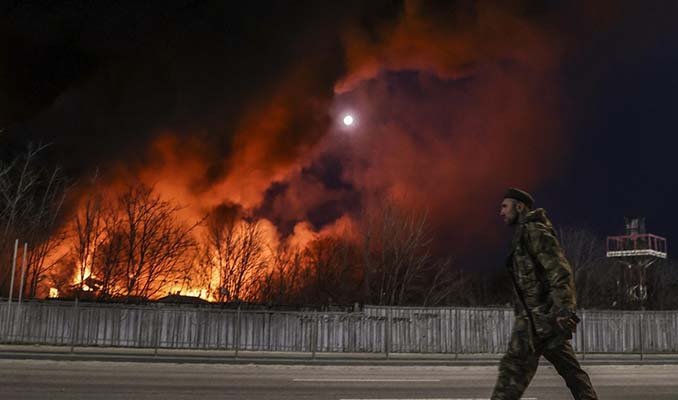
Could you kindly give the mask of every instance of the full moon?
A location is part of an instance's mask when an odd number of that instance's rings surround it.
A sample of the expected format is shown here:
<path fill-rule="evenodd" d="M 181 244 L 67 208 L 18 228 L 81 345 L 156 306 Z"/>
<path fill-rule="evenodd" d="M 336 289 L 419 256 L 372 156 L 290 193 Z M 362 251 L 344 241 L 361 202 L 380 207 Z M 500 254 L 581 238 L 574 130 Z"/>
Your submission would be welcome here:
<path fill-rule="evenodd" d="M 343 119 L 343 121 L 344 125 L 349 126 L 351 126 L 354 122 L 354 118 L 350 115 L 346 115 Z"/>

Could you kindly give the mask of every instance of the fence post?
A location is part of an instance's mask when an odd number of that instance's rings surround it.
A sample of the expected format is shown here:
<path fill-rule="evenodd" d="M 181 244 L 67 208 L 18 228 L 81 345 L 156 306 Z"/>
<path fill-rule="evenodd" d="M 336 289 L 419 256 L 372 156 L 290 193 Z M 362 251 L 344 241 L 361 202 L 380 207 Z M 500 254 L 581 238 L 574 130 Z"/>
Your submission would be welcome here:
<path fill-rule="evenodd" d="M 239 304 L 237 310 L 236 326 L 235 337 L 234 336 L 235 344 L 234 342 L 235 348 L 235 358 L 238 358 L 239 352 L 240 343 L 241 311 L 241 307 Z"/>
<path fill-rule="evenodd" d="M 9 294 L 7 306 L 6 320 L 6 340 L 9 344 L 11 342 L 10 337 L 13 331 L 13 322 L 11 310 L 12 309 L 11 305 L 13 294 L 13 290 L 14 282 L 16 267 L 16 260 L 17 256 L 18 246 L 19 239 L 16 239 L 15 242 L 13 254 L 13 260 L 12 264 L 10 281 Z"/>
<path fill-rule="evenodd" d="M 460 337 L 461 333 L 460 324 L 460 312 L 459 308 L 455 308 L 455 321 L 454 325 L 455 333 L 455 360 L 457 360 L 459 356 L 460 350 L 460 346 L 461 342 Z"/>
<path fill-rule="evenodd" d="M 12 324 L 12 333 L 16 328 L 17 316 L 18 314 L 20 322 L 19 325 L 19 340 L 21 340 L 24 331 L 22 302 L 23 296 L 25 276 L 25 272 L 27 265 L 27 242 L 24 243 L 23 254 L 21 272 L 20 284 L 18 290 L 18 300 L 17 307 L 13 313 Z M 15 338 L 16 341 L 16 335 Z"/>
<path fill-rule="evenodd" d="M 440 309 L 439 311 L 438 309 L 438 318 L 439 320 L 438 327 L 437 344 L 438 352 L 442 353 L 446 351 L 443 345 L 443 321 L 444 309 Z"/>
<path fill-rule="evenodd" d="M 581 339 L 582 347 L 582 359 L 586 358 L 587 347 L 587 343 L 586 322 L 586 311 L 582 310 L 581 326 L 581 330 L 582 340 Z"/>
<path fill-rule="evenodd" d="M 18 297 L 18 305 L 21 306 L 23 295 L 24 284 L 25 276 L 25 272 L 27 264 L 27 242 L 25 242 L 24 245 L 23 254 L 22 265 L 20 283 Z"/>
<path fill-rule="evenodd" d="M 73 353 L 74 351 L 75 344 L 77 340 L 79 327 L 79 316 L 78 297 L 75 298 L 74 309 L 74 321 L 73 323 L 74 329 L 72 334 L 71 343 L 70 353 Z"/>
<path fill-rule="evenodd" d="M 640 359 L 643 360 L 644 358 L 644 346 L 643 339 L 644 341 L 643 332 L 643 318 L 644 316 L 642 310 L 639 316 L 639 329 L 640 349 Z"/>
<path fill-rule="evenodd" d="M 160 326 L 162 322 L 162 318 L 160 318 L 160 316 L 161 310 L 156 305 L 155 310 L 155 315 L 156 313 L 154 320 L 155 320 L 154 327 L 154 357 L 157 356 L 158 352 L 160 337 L 160 330 L 161 332 Z"/>
<path fill-rule="evenodd" d="M 392 311 L 390 307 L 386 309 L 386 310 L 385 335 L 385 357 L 389 359 L 389 355 L 391 347 L 392 320 Z"/>
<path fill-rule="evenodd" d="M 271 329 L 272 317 L 272 312 L 269 311 L 267 314 L 267 351 L 273 351 L 273 347 L 271 342 L 272 336 L 271 338 L 272 327 Z"/>
<path fill-rule="evenodd" d="M 312 359 L 314 359 L 315 361 L 316 355 L 317 346 L 318 338 L 318 315 L 317 310 L 314 310 L 313 316 L 312 337 L 311 347 L 312 351 Z"/>

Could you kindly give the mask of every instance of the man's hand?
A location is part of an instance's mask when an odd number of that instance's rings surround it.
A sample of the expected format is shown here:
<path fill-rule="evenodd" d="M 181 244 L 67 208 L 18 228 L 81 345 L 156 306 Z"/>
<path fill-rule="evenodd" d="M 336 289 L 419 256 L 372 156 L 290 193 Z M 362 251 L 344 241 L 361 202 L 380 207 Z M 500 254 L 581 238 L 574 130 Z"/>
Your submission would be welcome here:
<path fill-rule="evenodd" d="M 576 324 L 580 321 L 578 317 L 574 314 L 568 316 L 561 316 L 556 318 L 556 322 L 562 330 L 574 333 L 576 332 Z"/>

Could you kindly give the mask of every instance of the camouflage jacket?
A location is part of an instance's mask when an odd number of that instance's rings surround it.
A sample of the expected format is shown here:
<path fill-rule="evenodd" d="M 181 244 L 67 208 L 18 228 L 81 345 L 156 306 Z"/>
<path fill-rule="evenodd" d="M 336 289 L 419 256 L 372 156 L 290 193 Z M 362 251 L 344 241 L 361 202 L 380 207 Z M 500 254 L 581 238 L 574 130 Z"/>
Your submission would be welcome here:
<path fill-rule="evenodd" d="M 576 300 L 572 269 L 565 257 L 557 239 L 552 224 L 548 219 L 544 209 L 537 209 L 528 213 L 517 225 L 512 244 L 512 250 L 506 264 L 513 277 L 516 312 L 516 317 L 528 317 L 534 332 L 541 340 L 561 334 L 555 321 L 555 317 L 575 314 Z"/>

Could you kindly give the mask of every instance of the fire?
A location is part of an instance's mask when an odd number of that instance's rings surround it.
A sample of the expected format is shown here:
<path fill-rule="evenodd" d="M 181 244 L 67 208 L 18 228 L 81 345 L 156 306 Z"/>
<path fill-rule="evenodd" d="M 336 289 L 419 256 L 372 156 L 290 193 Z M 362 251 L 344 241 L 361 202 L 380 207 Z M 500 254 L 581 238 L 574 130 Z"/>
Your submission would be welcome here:
<path fill-rule="evenodd" d="M 90 278 L 96 278 L 92 275 L 91 260 L 91 256 L 89 261 L 83 266 L 76 268 L 75 275 L 73 278 L 72 283 L 76 286 L 81 286 L 83 291 L 93 291 L 94 289 L 89 287 L 86 282 Z"/>
<path fill-rule="evenodd" d="M 215 298 L 209 293 L 208 289 L 204 288 L 191 288 L 187 289 L 179 285 L 174 285 L 167 290 L 169 295 L 175 294 L 179 295 L 193 297 L 197 297 L 209 301 L 215 301 Z"/>
<path fill-rule="evenodd" d="M 49 289 L 49 298 L 58 298 L 59 296 L 59 290 L 56 288 L 53 287 Z"/>
<path fill-rule="evenodd" d="M 249 256 L 237 255 L 244 249 L 232 248 L 225 258 L 215 247 L 209 247 L 209 232 L 206 222 L 190 233 L 195 247 L 184 257 L 189 271 L 182 272 L 181 276 L 163 275 L 153 285 L 149 299 L 155 299 L 170 295 L 179 295 L 197 297 L 209 301 L 225 301 L 255 299 L 258 279 L 270 272 L 278 249 L 281 245 L 302 249 L 314 240 L 322 236 L 343 233 L 354 228 L 351 219 L 346 215 L 317 232 L 309 222 L 300 222 L 289 237 L 281 239 L 277 226 L 265 218 L 253 218 L 227 208 L 213 209 L 212 213 L 226 212 L 228 224 L 233 224 L 231 234 L 236 246 L 244 246 L 248 235 L 256 238 L 255 261 L 258 267 L 236 271 Z M 82 236 L 74 235 L 58 249 L 63 265 L 68 271 L 70 285 L 54 288 L 50 295 L 58 296 L 66 287 L 106 298 L 136 296 L 136 293 L 129 293 L 126 284 L 135 279 L 144 279 L 144 274 L 138 275 L 123 271 L 128 267 L 122 259 L 118 261 L 117 278 L 110 279 L 111 272 L 101 268 L 110 233 L 105 232 L 92 235 L 92 243 L 82 243 Z M 83 215 L 88 214 L 81 209 L 89 203 L 83 200 L 78 214 L 80 221 L 73 220 L 65 228 L 67 232 L 76 232 L 77 226 L 84 226 Z M 176 224 L 192 224 L 196 213 L 183 211 L 177 214 Z M 122 188 L 114 186 L 95 189 L 95 193 L 105 193 L 108 198 L 114 199 L 114 194 Z M 165 199 L 164 186 L 154 189 L 161 198 Z M 238 283 L 234 283 L 233 272 L 240 274 Z M 108 279 L 104 285 L 108 272 Z"/>

